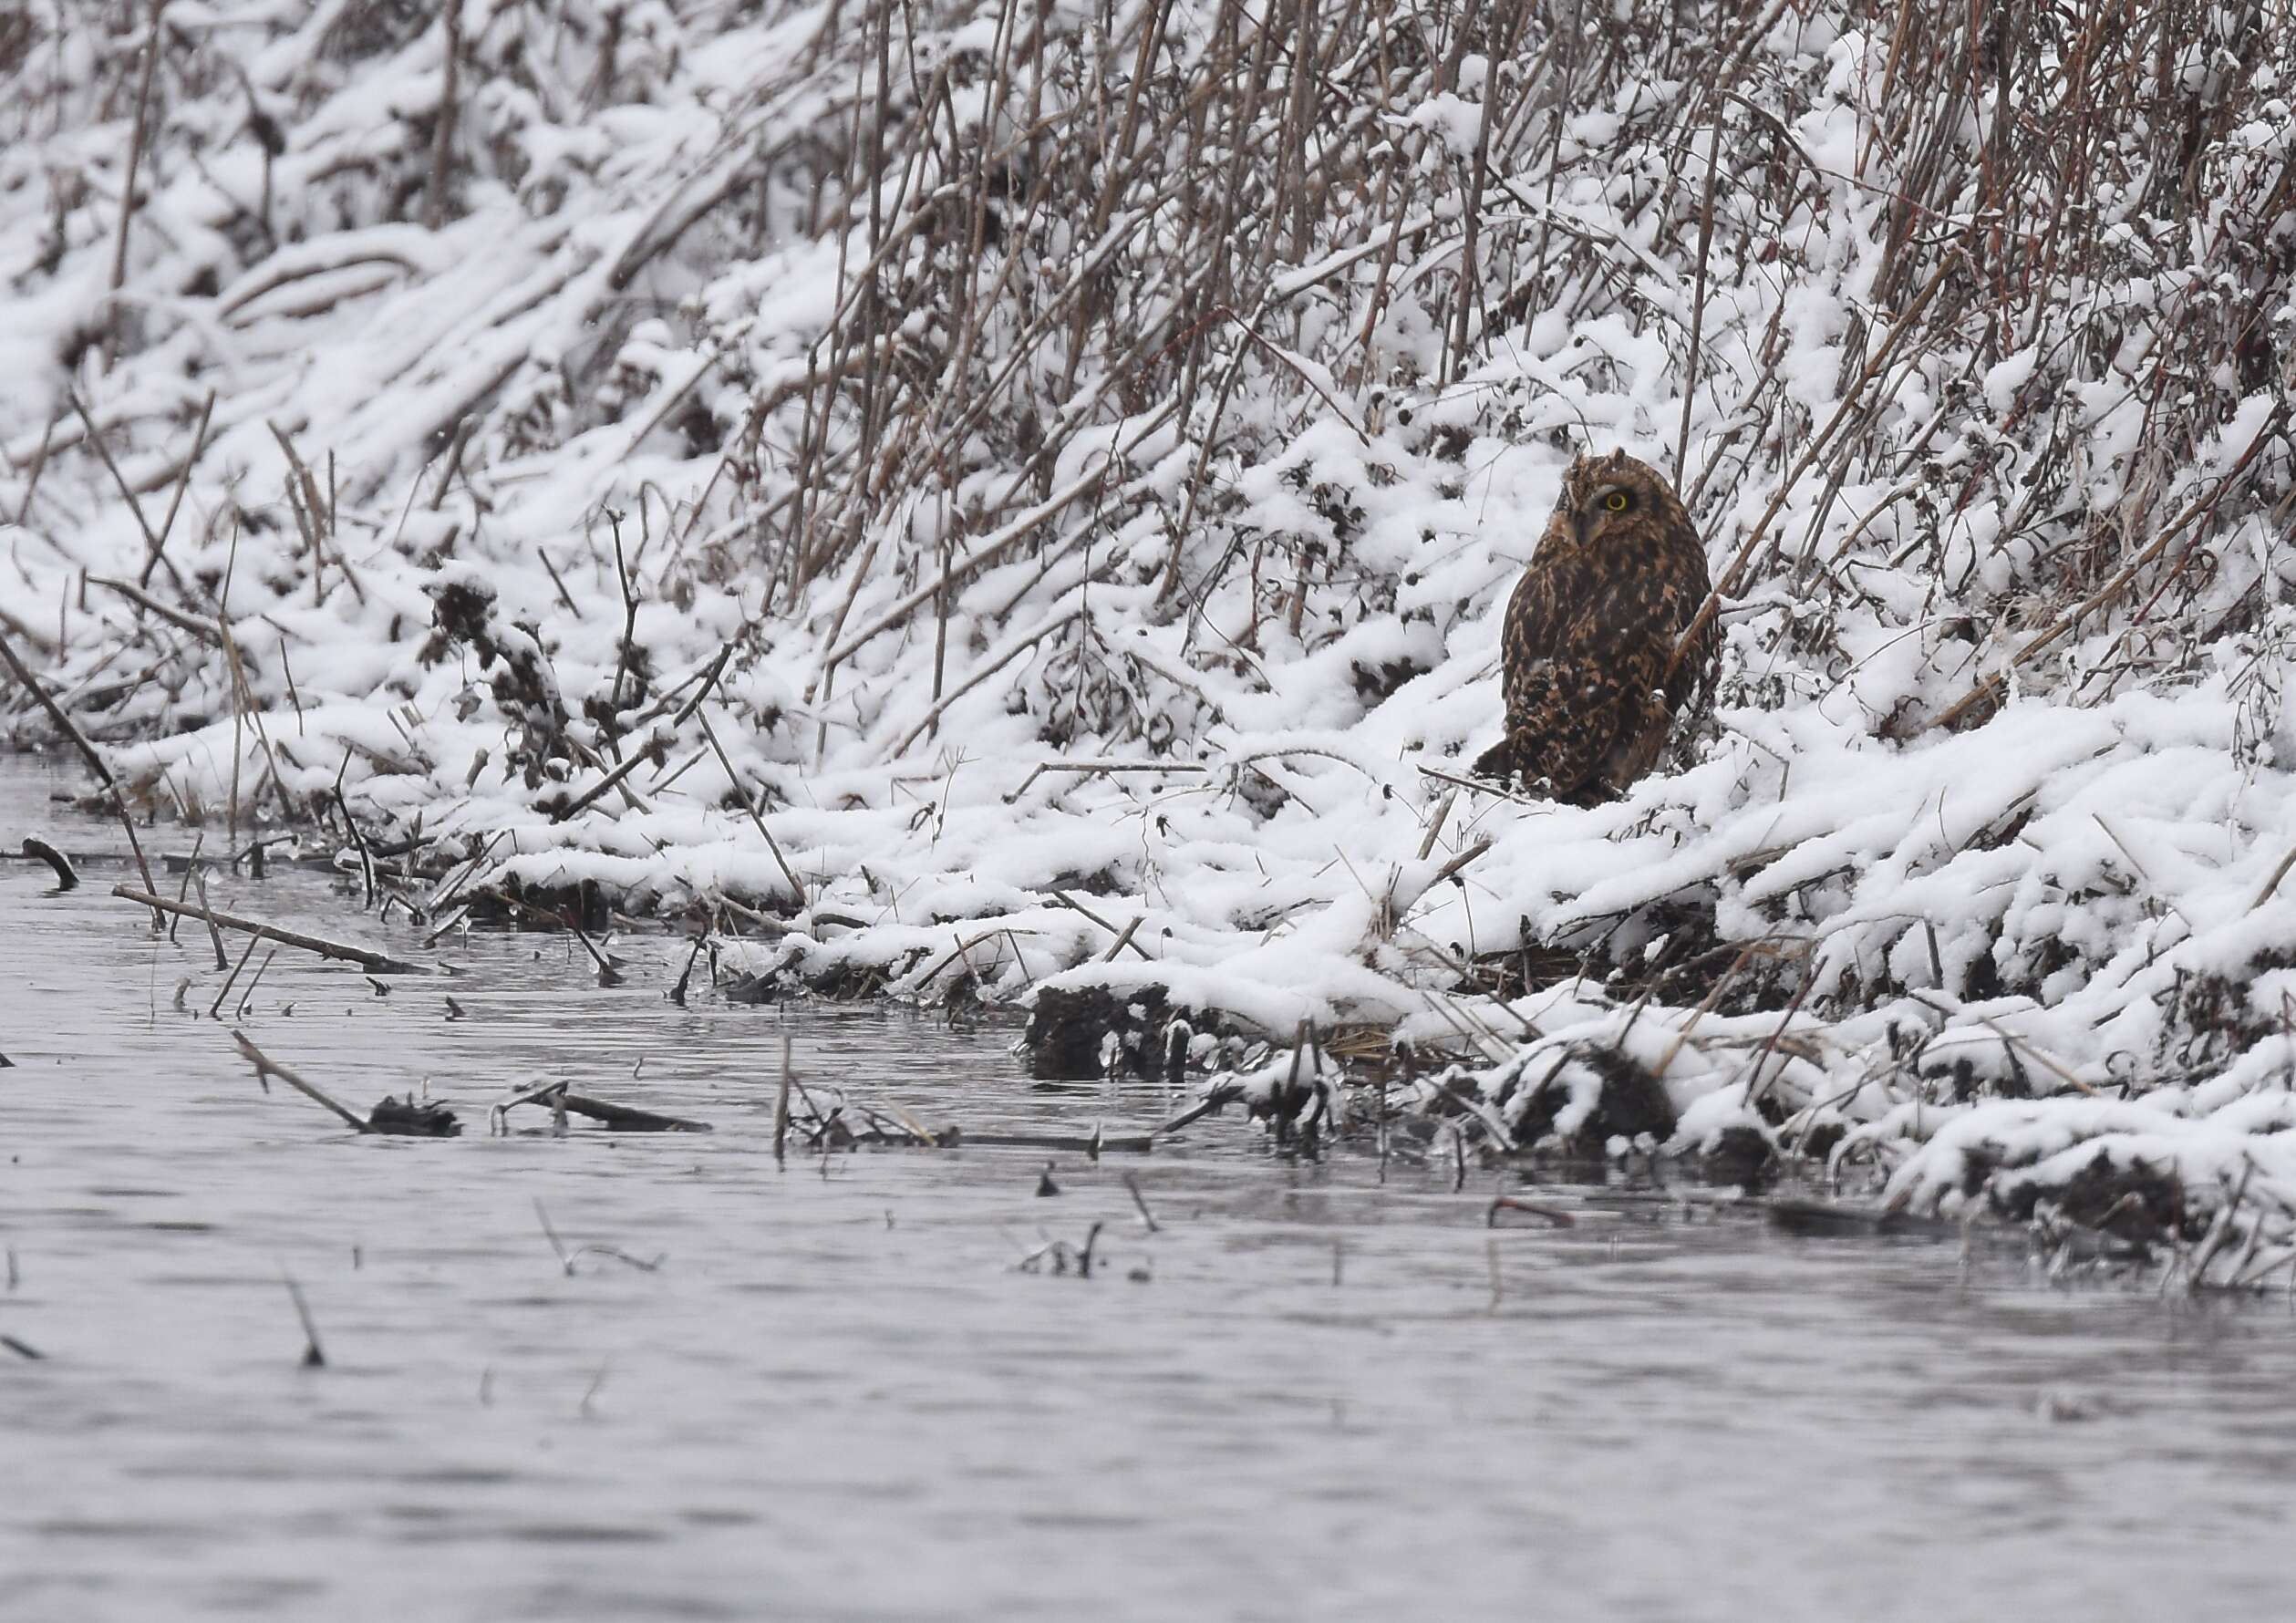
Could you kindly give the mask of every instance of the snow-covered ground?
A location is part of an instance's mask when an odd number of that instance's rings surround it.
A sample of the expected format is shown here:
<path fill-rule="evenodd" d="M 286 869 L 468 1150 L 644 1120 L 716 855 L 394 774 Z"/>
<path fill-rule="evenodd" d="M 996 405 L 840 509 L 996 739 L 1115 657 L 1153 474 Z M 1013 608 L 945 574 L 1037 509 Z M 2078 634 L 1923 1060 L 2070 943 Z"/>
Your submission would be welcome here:
<path fill-rule="evenodd" d="M 433 868 L 477 857 L 471 889 L 599 887 L 624 909 L 707 918 L 731 960 L 797 983 L 1020 1001 L 1104 986 L 1123 1019 L 1107 1057 L 1160 1065 L 1182 1013 L 1200 1065 L 1238 1064 L 1261 1099 L 1296 1093 L 1304 1021 L 1359 1058 L 1399 1032 L 1422 1068 L 1399 1094 L 1494 1142 L 1715 1144 L 1730 1131 L 1893 1169 L 1895 1197 L 1950 1204 L 1979 1190 L 2019 1212 L 2098 1158 L 2182 1190 L 2175 1222 L 2198 1235 L 2232 1187 L 2259 1247 L 2296 1236 L 2285 1099 L 2296 1072 L 2290 526 L 2296 339 L 2296 41 L 2256 7 L 2063 8 L 1968 36 L 1969 7 L 1702 5 L 1582 28 L 1475 7 L 1253 13 L 1205 1 L 998 5 L 169 5 L 157 22 L 79 0 L 35 0 L 0 21 L 0 627 L 162 815 L 342 829 L 333 801 Z M 1453 781 L 1498 729 L 1498 613 L 1576 449 L 1619 447 L 1676 473 L 1727 589 L 1722 699 L 1669 769 L 1604 808 L 1558 808 Z"/>

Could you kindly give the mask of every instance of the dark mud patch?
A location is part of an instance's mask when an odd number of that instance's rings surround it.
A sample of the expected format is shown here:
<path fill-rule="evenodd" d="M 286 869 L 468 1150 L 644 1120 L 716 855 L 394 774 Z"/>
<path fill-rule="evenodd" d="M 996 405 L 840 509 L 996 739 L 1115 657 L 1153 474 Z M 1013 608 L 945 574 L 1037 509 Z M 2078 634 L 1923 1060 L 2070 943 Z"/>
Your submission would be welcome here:
<path fill-rule="evenodd" d="M 1184 1071 L 1187 1043 L 1173 1041 L 1174 1011 L 1163 989 L 1152 987 L 1120 995 L 1101 986 L 1070 988 L 1049 987 L 1039 989 L 1031 1007 L 1023 1037 L 1030 1077 L 1041 1080 L 1083 1080 L 1102 1078 L 1113 1069 L 1176 1081 Z"/>
<path fill-rule="evenodd" d="M 1996 1184 L 1995 1204 L 2003 1215 L 2017 1221 L 2032 1221 L 2043 1201 L 2053 1203 L 2057 1217 L 2075 1226 L 2137 1246 L 2199 1238 L 2207 1225 L 2208 1213 L 2196 1211 L 2186 1200 L 2183 1186 L 2171 1171 L 2120 1164 L 2102 1147 L 2082 1170 L 2063 1183 L 2047 1185 L 2028 1178 Z"/>
<path fill-rule="evenodd" d="M 1531 1084 L 1526 1101 L 1516 1117 L 1516 1142 L 1524 1148 L 1548 1151 L 1576 1159 L 1601 1160 L 1612 1138 L 1634 1139 L 1645 1134 L 1660 1142 L 1674 1134 L 1677 1116 L 1665 1088 L 1652 1072 L 1618 1049 L 1579 1044 Z M 1573 1063 L 1593 1072 L 1601 1085 L 1592 1111 L 1570 1132 L 1557 1132 L 1558 1120 L 1574 1097 L 1572 1088 L 1563 1080 L 1566 1068 Z"/>

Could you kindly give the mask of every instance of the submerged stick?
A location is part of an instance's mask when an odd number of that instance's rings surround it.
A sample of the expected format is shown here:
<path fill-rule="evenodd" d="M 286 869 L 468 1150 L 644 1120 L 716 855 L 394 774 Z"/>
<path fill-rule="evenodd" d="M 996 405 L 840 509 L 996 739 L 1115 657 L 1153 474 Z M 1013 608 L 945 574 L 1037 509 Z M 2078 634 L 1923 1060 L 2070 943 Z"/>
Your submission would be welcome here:
<path fill-rule="evenodd" d="M 301 1077 L 292 1070 L 273 1060 L 257 1048 L 241 1032 L 234 1029 L 232 1035 L 240 1053 L 254 1067 L 259 1080 L 275 1076 L 322 1105 L 361 1133 L 374 1131 L 367 1120 Z"/>
<path fill-rule="evenodd" d="M 1507 1195 L 1494 1197 L 1486 1210 L 1486 1228 L 1499 1227 L 1498 1216 L 1502 1211 L 1520 1211 L 1541 1218 L 1557 1227 L 1574 1227 L 1577 1220 L 1572 1214 L 1556 1205 Z"/>
<path fill-rule="evenodd" d="M 533 1086 L 491 1106 L 489 1111 L 491 1136 L 502 1136 L 507 1131 L 507 1111 L 515 1106 L 544 1100 L 561 1085 L 554 1080 Z"/>
<path fill-rule="evenodd" d="M 552 1095 L 555 1104 L 564 1111 L 602 1122 L 622 1131 L 708 1132 L 715 1130 L 708 1123 L 627 1107 L 592 1097 L 562 1091 Z"/>
<path fill-rule="evenodd" d="M 541 1226 L 564 1273 L 571 1277 L 574 1271 L 573 1258 L 558 1235 L 548 1216 L 546 1209 L 540 1197 L 535 1197 L 533 1204 Z"/>
<path fill-rule="evenodd" d="M 1239 1101 L 1244 1096 L 1241 1085 L 1231 1083 L 1213 1087 L 1195 1101 L 1157 1125 L 1152 1136 L 1174 1132 L 1222 1110 L 1227 1104 Z"/>
<path fill-rule="evenodd" d="M 524 1104 L 547 1104 L 558 1116 L 569 1113 L 584 1116 L 622 1131 L 706 1132 L 715 1131 L 709 1123 L 632 1108 L 569 1091 L 564 1082 L 551 1081 L 528 1089 L 492 1107 L 489 1113 L 497 1132 L 505 1131 L 508 1110 Z"/>
<path fill-rule="evenodd" d="M 253 994 L 276 955 L 277 948 L 274 948 L 265 957 L 240 999 L 235 1014 L 243 1015 L 253 998 Z"/>
<path fill-rule="evenodd" d="M 1131 1195 L 1147 1231 L 1152 1234 L 1159 1232 L 1160 1226 L 1149 1207 L 1134 1176 L 1127 1172 L 1122 1180 Z"/>
<path fill-rule="evenodd" d="M 774 1111 L 773 1126 L 773 1153 L 778 1166 L 784 1163 L 786 1140 L 791 1119 L 790 1101 L 793 1075 L 791 1064 L 791 1039 L 785 1031 L 783 1038 L 781 1073 Z"/>
<path fill-rule="evenodd" d="M 381 1136 L 457 1137 L 461 1130 L 452 1111 L 440 1104 L 418 1101 L 411 1088 L 405 1101 L 388 1095 L 376 1107 L 371 1115 L 363 1117 L 258 1049 L 236 1028 L 232 1036 L 241 1054 L 254 1067 L 257 1078 L 268 1090 L 267 1077 L 275 1076 L 319 1103 L 360 1133 Z"/>
<path fill-rule="evenodd" d="M 648 1261 L 611 1246 L 585 1245 L 570 1250 L 559 1236 L 541 1199 L 536 1197 L 533 1204 L 541 1225 L 565 1275 L 574 1277 L 578 1260 L 585 1255 L 605 1256 L 646 1272 L 655 1272 L 667 1258 L 666 1254 Z M 594 1381 L 591 1390 L 594 1394 L 599 1382 Z M 603 1381 L 605 1372 L 602 1368 L 598 1380 Z"/>
<path fill-rule="evenodd" d="M 59 890 L 67 891 L 76 888 L 79 882 L 78 874 L 65 853 L 45 841 L 32 836 L 26 836 L 21 843 L 21 853 L 27 858 L 34 858 L 47 863 L 56 874 Z"/>
<path fill-rule="evenodd" d="M 375 905 L 377 892 L 375 867 L 368 845 L 352 815 L 343 791 L 344 780 L 351 752 L 346 749 L 332 788 L 332 797 L 360 860 L 363 886 L 363 909 L 371 909 Z"/>
<path fill-rule="evenodd" d="M 300 1363 L 305 1368 L 324 1368 L 327 1361 L 323 1351 L 313 1317 L 298 1284 L 293 1277 L 282 1274 L 306 1338 L 306 1350 Z"/>
<path fill-rule="evenodd" d="M 245 932 L 284 945 L 311 951 L 326 957 L 354 963 L 374 974 L 429 973 L 426 966 L 401 961 L 380 954 L 209 908 L 174 902 L 123 884 L 114 887 L 113 895 L 163 912 L 203 920 L 212 925 Z"/>
<path fill-rule="evenodd" d="M 210 915 L 206 919 L 218 970 L 225 969 L 229 964 L 229 959 L 222 944 L 220 931 Z M 203 910 L 209 909 L 209 901 L 204 884 L 203 874 L 195 867 L 188 871 L 188 877 L 196 884 L 200 897 L 199 906 Z"/>
<path fill-rule="evenodd" d="M 262 940 L 261 936 L 250 936 L 242 956 L 222 984 L 208 1013 L 210 1018 L 218 1018 L 220 1009 Z"/>

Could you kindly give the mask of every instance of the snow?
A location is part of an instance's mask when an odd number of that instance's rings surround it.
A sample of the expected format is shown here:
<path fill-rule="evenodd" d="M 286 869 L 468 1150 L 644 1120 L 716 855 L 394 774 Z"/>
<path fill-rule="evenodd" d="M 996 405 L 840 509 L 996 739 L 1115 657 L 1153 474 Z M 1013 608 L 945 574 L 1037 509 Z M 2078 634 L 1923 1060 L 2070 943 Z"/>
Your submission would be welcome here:
<path fill-rule="evenodd" d="M 1509 1109 L 1554 1048 L 1628 1054 L 1664 1086 L 1685 1153 L 1735 1125 L 1787 1144 L 1821 1119 L 1898 1165 L 1897 1196 L 1941 1203 L 1985 1164 L 2040 1179 L 2090 1148 L 2140 1160 L 2166 1143 L 2198 1200 L 2286 1124 L 2250 1096 L 2284 1090 L 2296 900 L 2280 885 L 2296 832 L 2284 694 L 2291 649 L 2287 282 L 2254 256 L 2291 222 L 2257 218 L 2291 141 L 2284 39 L 2245 86 L 2200 82 L 2139 50 L 2115 74 L 2219 111 L 2190 219 L 2147 178 L 2149 123 L 2076 200 L 2035 163 L 1991 239 L 1981 129 L 1960 130 L 1903 259 L 1887 39 L 1829 6 L 1772 28 L 1711 105 L 1629 35 L 1604 82 L 1547 105 L 1472 54 L 1453 78 L 1359 39 L 1329 59 L 1311 165 L 1336 181 L 1308 212 L 1246 199 L 1253 284 L 1209 311 L 1174 279 L 1207 250 L 1174 196 L 1097 209 L 1150 6 L 1050 17 L 1009 57 L 996 6 L 896 12 L 887 168 L 847 193 L 845 140 L 878 107 L 869 31 L 822 5 L 568 5 L 556 20 L 467 8 L 450 194 L 428 219 L 445 37 L 434 17 L 304 5 L 208 17 L 172 47 L 119 290 L 109 285 L 140 34 L 81 0 L 39 0 L 1 125 L 0 623 L 164 815 L 310 822 L 336 780 L 370 834 L 425 838 L 438 863 L 486 851 L 479 885 L 602 886 L 629 911 L 713 916 L 733 959 L 802 981 L 865 965 L 897 996 L 940 997 L 961 960 L 985 997 L 1024 1002 L 1049 987 L 1162 988 L 1171 1008 L 1288 1054 L 1301 1025 L 1393 1029 Z M 1728 605 L 1720 705 L 1663 772 L 1587 811 L 1450 783 L 1497 729 L 1500 612 L 1577 446 L 1676 461 L 1718 572 L 1754 542 Z M 1947 256 L 2022 253 L 2061 218 L 2082 248 L 1950 286 L 1902 351 L 1883 348 Z M 1499 109 L 1465 352 L 1453 355 L 1464 194 L 1491 94 Z M 1204 68 L 1218 9 L 1182 0 L 1150 66 L 1157 90 Z M 1016 200 L 1065 162 L 1074 196 L 1022 229 Z M 1560 980 L 1505 986 L 1526 949 L 1577 958 Z M 1579 1121 L 1607 1084 L 1576 1059 L 1557 1074 Z M 914 138 L 936 82 L 958 143 Z M 880 326 L 860 332 L 864 266 L 882 255 Z M 728 902 L 779 918 L 787 934 L 746 943 Z M 2062 51 L 2032 93 L 2066 119 Z M 284 138 L 269 158 L 246 129 L 253 96 Z M 1704 152 L 1724 119 L 1703 264 Z M 1142 172 L 1223 173 L 1178 148 Z M 977 344 L 950 316 L 957 297 L 986 301 Z M 2230 1085 L 2198 1115 L 2150 1101 Z M 1178 140 L 1151 95 L 1138 141 Z M 865 388 L 907 413 L 864 426 Z M 471 622 L 433 633 L 450 587 Z"/>

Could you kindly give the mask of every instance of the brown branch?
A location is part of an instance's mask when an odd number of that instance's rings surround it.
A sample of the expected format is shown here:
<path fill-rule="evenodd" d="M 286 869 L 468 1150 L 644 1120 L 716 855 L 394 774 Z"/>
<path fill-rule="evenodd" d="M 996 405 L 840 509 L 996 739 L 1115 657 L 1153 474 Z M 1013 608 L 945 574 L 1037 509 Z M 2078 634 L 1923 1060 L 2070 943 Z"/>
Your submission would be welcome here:
<path fill-rule="evenodd" d="M 335 942 L 216 910 L 174 901 L 120 884 L 111 893 L 116 896 L 163 912 L 203 920 L 214 925 L 249 933 L 280 944 L 311 951 L 326 957 L 354 963 L 377 975 L 426 973 L 426 967 L 396 959 L 383 954 Z"/>

